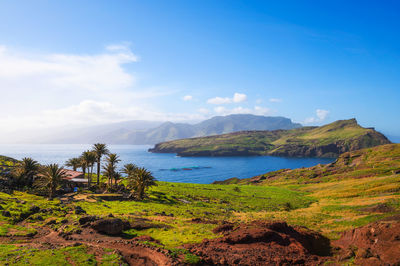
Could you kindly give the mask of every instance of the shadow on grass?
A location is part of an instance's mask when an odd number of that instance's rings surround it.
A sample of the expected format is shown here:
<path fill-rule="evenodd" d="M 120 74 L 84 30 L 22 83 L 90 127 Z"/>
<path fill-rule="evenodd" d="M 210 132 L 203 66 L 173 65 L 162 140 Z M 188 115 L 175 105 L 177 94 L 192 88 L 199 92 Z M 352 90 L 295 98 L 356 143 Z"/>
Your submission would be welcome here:
<path fill-rule="evenodd" d="M 154 192 L 148 193 L 152 196 L 154 197 L 150 198 L 147 198 L 143 200 L 143 202 L 148 203 L 157 203 L 169 205 L 174 205 L 178 203 L 177 200 L 173 199 L 167 197 L 165 193 L 153 191 Z"/>

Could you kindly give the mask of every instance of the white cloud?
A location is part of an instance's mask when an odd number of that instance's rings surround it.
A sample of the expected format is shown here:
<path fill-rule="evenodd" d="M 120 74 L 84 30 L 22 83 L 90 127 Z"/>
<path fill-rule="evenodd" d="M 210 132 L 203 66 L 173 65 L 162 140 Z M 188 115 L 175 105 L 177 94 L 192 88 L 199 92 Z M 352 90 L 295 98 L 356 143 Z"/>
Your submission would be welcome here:
<path fill-rule="evenodd" d="M 273 103 L 278 103 L 282 102 L 282 99 L 278 98 L 270 98 L 269 101 Z"/>
<path fill-rule="evenodd" d="M 187 95 L 183 97 L 184 102 L 185 101 L 189 101 L 193 99 L 193 96 L 191 95 Z"/>
<path fill-rule="evenodd" d="M 136 81 L 136 76 L 127 70 L 125 65 L 137 62 L 138 58 L 127 45 L 115 45 L 107 46 L 103 52 L 94 54 L 49 54 L 27 53 L 0 45 L 0 123 L 2 127 L 0 134 L 6 141 L 13 136 L 12 132 L 21 132 L 27 134 L 32 130 L 49 127 L 56 127 L 64 125 L 88 125 L 134 119 L 163 120 L 191 120 L 200 119 L 201 114 L 169 113 L 164 113 L 156 109 L 157 105 L 149 105 L 148 101 L 157 97 L 173 94 L 177 92 L 161 87 L 139 88 Z"/>
<path fill-rule="evenodd" d="M 256 104 L 260 104 L 264 101 L 261 99 L 257 99 L 256 102 Z"/>
<path fill-rule="evenodd" d="M 328 110 L 318 109 L 316 111 L 316 117 L 310 117 L 305 119 L 303 123 L 306 124 L 310 124 L 317 123 L 325 121 L 328 117 L 330 112 Z"/>
<path fill-rule="evenodd" d="M 105 99 L 130 101 L 136 96 L 131 89 L 135 86 L 136 77 L 122 68 L 126 64 L 136 62 L 137 58 L 128 48 L 108 49 L 103 53 L 91 55 L 59 54 L 28 54 L 7 49 L 3 47 L 0 53 L 0 90 L 12 91 L 14 93 L 1 97 L 0 101 L 0 105 L 4 106 L 8 103 L 15 105 L 21 104 L 21 106 L 26 107 L 26 101 L 19 96 L 23 94 L 25 99 L 29 99 L 28 104 L 36 103 L 36 108 L 44 107 L 51 102 L 57 102 L 58 105 L 65 105 L 69 102 L 75 103 L 84 99 L 91 99 L 100 100 Z"/>
<path fill-rule="evenodd" d="M 219 106 L 214 108 L 214 112 L 218 114 L 219 115 L 241 114 L 245 114 L 264 115 L 271 115 L 275 112 L 274 111 L 266 107 L 254 106 L 254 108 L 247 108 L 241 107 L 241 106 L 230 109 L 223 106 Z"/>
<path fill-rule="evenodd" d="M 207 100 L 207 103 L 212 104 L 218 105 L 222 104 L 237 103 L 243 102 L 247 100 L 247 95 L 245 94 L 235 92 L 232 98 L 226 97 L 225 98 L 221 97 L 217 97 L 211 98 Z"/>
<path fill-rule="evenodd" d="M 316 112 L 316 114 L 318 118 L 320 121 L 324 121 L 328 116 L 329 115 L 329 111 L 320 109 L 317 109 Z"/>
<path fill-rule="evenodd" d="M 233 102 L 238 103 L 243 102 L 247 100 L 247 95 L 245 94 L 238 93 L 234 93 L 233 100 Z"/>
<path fill-rule="evenodd" d="M 216 98 L 211 98 L 207 100 L 207 103 L 211 104 L 215 104 L 215 105 L 231 103 L 232 101 L 232 99 L 230 98 L 214 97 Z"/>

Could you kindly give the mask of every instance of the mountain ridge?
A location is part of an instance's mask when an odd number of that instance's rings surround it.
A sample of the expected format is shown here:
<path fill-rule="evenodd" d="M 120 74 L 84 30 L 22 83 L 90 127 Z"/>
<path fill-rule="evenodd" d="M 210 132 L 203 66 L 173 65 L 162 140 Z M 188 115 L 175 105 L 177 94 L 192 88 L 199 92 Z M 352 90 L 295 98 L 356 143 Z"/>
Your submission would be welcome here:
<path fill-rule="evenodd" d="M 161 142 L 184 138 L 207 136 L 246 130 L 264 130 L 289 129 L 301 127 L 301 124 L 293 123 L 289 118 L 281 117 L 275 117 L 259 116 L 248 114 L 234 114 L 226 116 L 216 116 L 195 124 L 167 122 L 157 122 L 136 120 L 75 129 L 60 130 L 52 136 L 41 136 L 31 140 L 35 142 L 56 144 L 60 143 L 65 144 L 69 143 L 83 144 L 94 143 L 98 142 L 110 144 L 155 144 Z"/>

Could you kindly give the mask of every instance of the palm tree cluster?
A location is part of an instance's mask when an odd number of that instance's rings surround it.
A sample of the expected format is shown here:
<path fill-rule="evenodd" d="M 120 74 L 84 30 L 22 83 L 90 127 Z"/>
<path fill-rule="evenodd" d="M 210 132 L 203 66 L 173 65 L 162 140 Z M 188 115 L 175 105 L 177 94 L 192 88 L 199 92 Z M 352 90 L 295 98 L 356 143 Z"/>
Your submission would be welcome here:
<path fill-rule="evenodd" d="M 65 164 L 66 166 L 71 167 L 75 172 L 79 168 L 81 168 L 84 176 L 88 178 L 88 186 L 91 187 L 94 167 L 95 164 L 97 164 L 97 180 L 96 182 L 98 186 L 100 183 L 101 166 L 101 162 L 102 156 L 106 155 L 110 152 L 107 148 L 106 144 L 97 143 L 93 145 L 92 150 L 88 150 L 83 152 L 80 157 L 72 158 L 68 160 Z"/>
<path fill-rule="evenodd" d="M 106 144 L 97 143 L 93 145 L 92 150 L 85 151 L 79 158 L 71 158 L 66 162 L 66 166 L 72 167 L 72 169 L 76 171 L 76 169 L 81 168 L 84 175 L 88 177 L 88 186 L 90 187 L 92 183 L 93 168 L 96 163 L 97 169 L 97 186 L 100 186 L 100 174 L 107 178 L 107 186 L 109 190 L 114 189 L 118 186 L 118 182 L 122 177 L 121 173 L 118 170 L 117 164 L 121 161 L 118 155 L 114 153 L 110 153 L 106 145 Z M 139 168 L 134 164 L 130 163 L 125 165 L 122 171 L 126 176 L 127 180 L 127 186 L 131 191 L 131 195 L 136 194 L 137 198 L 143 199 L 145 191 L 148 187 L 156 184 L 155 179 L 150 172 L 143 168 Z M 101 167 L 101 160 L 103 156 L 106 156 L 105 161 L 105 165 Z"/>
<path fill-rule="evenodd" d="M 63 181 L 67 176 L 66 170 L 57 164 L 50 164 L 43 166 L 31 158 L 24 158 L 12 171 L 13 182 L 15 187 L 25 189 L 35 187 L 38 189 L 45 190 L 50 200 L 54 197 L 58 188 L 62 186 Z M 101 173 L 107 178 L 108 189 L 113 189 L 118 187 L 119 180 L 122 178 L 121 172 L 118 171 L 117 164 L 121 161 L 118 155 L 114 153 L 110 153 L 106 144 L 96 143 L 91 150 L 84 151 L 80 157 L 72 158 L 66 161 L 65 165 L 72 168 L 75 172 L 80 167 L 84 175 L 88 180 L 88 187 L 91 188 L 94 169 L 95 165 L 97 166 L 97 178 L 96 183 L 99 188 Z M 124 164 L 122 172 L 126 175 L 127 187 L 131 192 L 130 196 L 134 195 L 139 199 L 143 199 L 145 195 L 145 190 L 151 186 L 156 185 L 155 179 L 147 169 L 139 167 L 132 163 Z M 106 156 L 105 161 L 106 164 L 102 167 L 101 162 L 103 156 Z"/>
<path fill-rule="evenodd" d="M 23 158 L 19 164 L 13 169 L 12 173 L 14 186 L 18 188 L 31 188 L 33 187 L 46 189 L 51 200 L 54 196 L 58 187 L 60 186 L 64 177 L 66 176 L 65 171 L 63 168 L 56 164 L 51 164 L 44 166 L 41 165 L 36 161 L 31 158 Z"/>

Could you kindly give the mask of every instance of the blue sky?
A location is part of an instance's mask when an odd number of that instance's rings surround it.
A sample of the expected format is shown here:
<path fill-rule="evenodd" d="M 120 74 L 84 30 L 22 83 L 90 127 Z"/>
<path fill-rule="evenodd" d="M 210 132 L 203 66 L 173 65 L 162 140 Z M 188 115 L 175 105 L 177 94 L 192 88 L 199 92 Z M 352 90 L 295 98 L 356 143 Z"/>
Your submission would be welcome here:
<path fill-rule="evenodd" d="M 362 126 L 373 126 L 387 134 L 400 136 L 400 125 L 397 121 L 400 113 L 400 33 L 400 4 L 396 1 L 93 1 L 0 1 L 0 90 L 4 96 L 0 100 L 0 122 L 9 128 L 9 132 L 55 126 L 104 123 L 133 119 L 195 121 L 218 115 L 234 113 L 250 113 L 288 117 L 303 124 L 318 125 L 341 119 L 356 117 Z"/>

